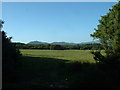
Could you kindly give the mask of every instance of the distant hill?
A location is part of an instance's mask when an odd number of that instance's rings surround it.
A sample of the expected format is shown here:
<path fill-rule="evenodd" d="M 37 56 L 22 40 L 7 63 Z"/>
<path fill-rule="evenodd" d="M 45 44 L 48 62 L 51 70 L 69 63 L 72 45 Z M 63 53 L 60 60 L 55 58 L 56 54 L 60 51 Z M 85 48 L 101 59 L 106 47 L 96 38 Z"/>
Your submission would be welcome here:
<path fill-rule="evenodd" d="M 94 41 L 92 41 L 86 42 L 82 42 L 79 44 L 89 44 L 100 43 L 100 41 L 98 40 Z"/>
<path fill-rule="evenodd" d="M 37 41 L 32 41 L 26 44 L 49 44 L 56 45 L 54 44 L 61 45 L 75 45 L 77 43 L 73 43 L 63 42 L 54 42 L 50 43 Z"/>
<path fill-rule="evenodd" d="M 54 42 L 50 44 L 54 45 L 56 44 L 59 45 L 75 45 L 77 43 L 73 43 L 63 42 Z"/>
<path fill-rule="evenodd" d="M 45 44 L 45 45 L 49 44 L 53 45 L 57 44 L 58 45 L 70 45 L 83 44 L 87 44 L 100 43 L 97 41 L 92 41 L 88 42 L 76 43 L 63 42 L 54 42 L 50 43 L 37 41 L 32 41 L 26 44 Z"/>
<path fill-rule="evenodd" d="M 28 43 L 26 44 L 49 44 L 49 43 L 36 41 L 32 41 Z"/>

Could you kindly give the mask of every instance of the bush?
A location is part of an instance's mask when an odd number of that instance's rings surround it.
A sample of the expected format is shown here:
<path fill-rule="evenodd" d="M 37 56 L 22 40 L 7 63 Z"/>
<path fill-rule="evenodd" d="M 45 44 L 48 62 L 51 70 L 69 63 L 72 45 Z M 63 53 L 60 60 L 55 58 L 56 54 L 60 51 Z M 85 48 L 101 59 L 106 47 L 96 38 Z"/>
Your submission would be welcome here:
<path fill-rule="evenodd" d="M 3 73 L 2 71 L 3 75 L 3 88 L 7 82 L 11 82 L 11 83 L 16 81 L 17 77 L 17 69 L 19 66 L 18 59 L 21 55 L 19 50 L 15 48 L 15 45 L 11 43 L 11 37 L 7 37 L 5 32 L 4 31 L 0 32 L 2 33 L 2 65 Z"/>

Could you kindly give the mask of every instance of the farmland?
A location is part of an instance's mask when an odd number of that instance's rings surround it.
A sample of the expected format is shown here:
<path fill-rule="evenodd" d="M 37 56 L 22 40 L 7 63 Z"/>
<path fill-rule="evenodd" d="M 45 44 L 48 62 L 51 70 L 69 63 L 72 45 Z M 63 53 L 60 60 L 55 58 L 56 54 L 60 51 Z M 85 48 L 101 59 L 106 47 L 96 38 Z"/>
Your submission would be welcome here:
<path fill-rule="evenodd" d="M 82 88 L 87 87 L 91 88 L 96 87 L 101 87 L 102 84 L 102 87 L 108 87 L 113 84 L 112 81 L 114 81 L 114 76 L 112 79 L 112 74 L 110 74 L 103 71 L 105 70 L 101 70 L 92 57 L 93 56 L 90 52 L 89 50 L 39 50 L 21 49 L 22 56 L 19 60 L 19 67 L 17 71 L 17 78 L 18 78 L 15 83 L 8 83 L 3 87 L 16 88 Z M 104 51 L 101 52 L 104 54 Z M 107 85 L 104 83 L 108 83 Z M 109 74 L 109 76 L 107 75 Z"/>
<path fill-rule="evenodd" d="M 15 83 L 11 83 L 7 84 L 11 86 L 10 87 L 19 88 L 62 88 L 79 87 L 94 87 L 90 85 L 95 83 L 99 84 L 99 79 L 97 82 L 92 80 L 96 78 L 101 73 L 96 66 L 95 62 L 92 57 L 92 55 L 89 50 L 29 50 L 22 49 L 20 50 L 23 56 L 22 57 L 19 61 L 19 62 L 21 65 L 17 73 L 18 73 L 18 81 Z M 101 77 L 103 78 L 99 78 L 100 80 L 105 78 Z M 96 76 L 94 76 L 94 73 L 96 73 Z M 88 83 L 92 83 L 90 84 L 88 86 Z M 81 84 L 81 86 L 78 85 Z M 9 87 L 9 86 L 5 86 L 8 87 Z M 85 83 L 87 84 L 84 84 Z"/>
<path fill-rule="evenodd" d="M 34 50 L 30 49 L 32 50 L 27 49 L 29 50 L 22 49 L 20 50 L 23 55 L 25 56 L 40 57 L 52 58 L 56 59 L 60 59 L 72 61 L 85 62 L 94 63 L 93 56 L 90 52 L 90 50 Z"/>
<path fill-rule="evenodd" d="M 73 75 L 79 75 L 82 66 L 84 66 L 83 62 L 84 63 L 89 63 L 84 65 L 88 66 L 94 64 L 95 62 L 92 57 L 92 55 L 89 50 L 39 50 L 25 49 L 21 49 L 20 51 L 22 54 L 22 58 L 20 58 L 19 63 L 20 63 L 20 67 L 18 71 L 18 82 L 16 83 L 10 83 L 10 87 L 22 88 L 58 88 L 65 88 L 69 87 L 69 84 L 71 87 L 71 83 L 74 82 L 69 79 L 71 78 L 77 78 L 77 77 Z M 9 86 L 5 86 L 8 87 L 9 87 Z"/>

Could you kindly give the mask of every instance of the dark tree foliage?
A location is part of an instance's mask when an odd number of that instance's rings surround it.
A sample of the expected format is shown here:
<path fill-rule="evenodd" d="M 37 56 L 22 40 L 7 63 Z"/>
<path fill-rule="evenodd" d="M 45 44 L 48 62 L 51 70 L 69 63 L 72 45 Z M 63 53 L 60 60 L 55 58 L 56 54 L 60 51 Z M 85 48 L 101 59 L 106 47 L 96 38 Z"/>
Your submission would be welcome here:
<path fill-rule="evenodd" d="M 109 9 L 110 12 L 100 18 L 102 19 L 100 20 L 99 21 L 100 24 L 98 25 L 98 29 L 95 29 L 96 33 L 95 31 L 92 35 L 91 33 L 91 36 L 100 40 L 102 45 L 103 45 L 104 51 L 105 49 L 106 56 L 104 56 L 99 52 L 100 53 L 96 52 L 93 52 L 94 56 L 95 54 L 95 60 L 96 58 L 102 63 L 119 63 L 120 61 L 120 2 L 117 2 L 119 3 L 115 5 L 111 8 L 113 9 Z"/>
<path fill-rule="evenodd" d="M 101 44 L 97 43 L 91 43 L 89 44 L 82 44 L 68 45 L 59 45 L 63 48 L 61 49 L 68 50 L 102 50 L 103 48 Z M 44 44 L 31 44 L 17 43 L 13 43 L 16 47 L 18 49 L 37 49 L 46 50 L 50 50 L 52 46 L 53 47 L 55 45 L 47 44 L 48 45 Z"/>
<path fill-rule="evenodd" d="M 97 43 L 92 43 L 94 44 L 83 44 L 79 45 L 81 50 L 102 50 L 103 48 L 101 44 Z"/>
<path fill-rule="evenodd" d="M 50 50 L 64 50 L 64 47 L 60 45 L 51 45 L 50 48 Z"/>
<path fill-rule="evenodd" d="M 4 88 L 7 82 L 11 82 L 11 83 L 16 81 L 17 77 L 17 69 L 19 65 L 18 60 L 18 59 L 21 55 L 18 49 L 14 48 L 16 47 L 11 43 L 11 37 L 7 37 L 6 33 L 4 31 L 0 31 L 2 34 L 2 68 L 3 72 L 2 70 L 3 78 L 3 88 Z"/>

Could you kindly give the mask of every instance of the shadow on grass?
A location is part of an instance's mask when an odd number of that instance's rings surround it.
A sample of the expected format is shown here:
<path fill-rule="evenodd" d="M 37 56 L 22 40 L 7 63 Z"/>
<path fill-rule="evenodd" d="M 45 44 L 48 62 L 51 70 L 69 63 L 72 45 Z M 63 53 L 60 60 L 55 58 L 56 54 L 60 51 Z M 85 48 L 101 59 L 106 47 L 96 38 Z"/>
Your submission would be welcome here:
<path fill-rule="evenodd" d="M 117 80 L 119 76 L 115 77 L 115 75 L 108 75 L 112 72 L 108 73 L 100 68 L 99 65 L 95 64 L 86 63 L 74 62 L 69 62 L 69 60 L 56 59 L 52 58 L 38 57 L 33 57 L 23 56 L 19 61 L 20 65 L 21 63 L 21 68 L 20 66 L 17 72 L 18 78 L 18 79 L 17 83 L 12 83 L 7 85 L 7 87 L 14 88 L 93 88 L 98 87 L 96 88 L 113 87 L 118 87 L 116 82 L 120 80 Z"/>

